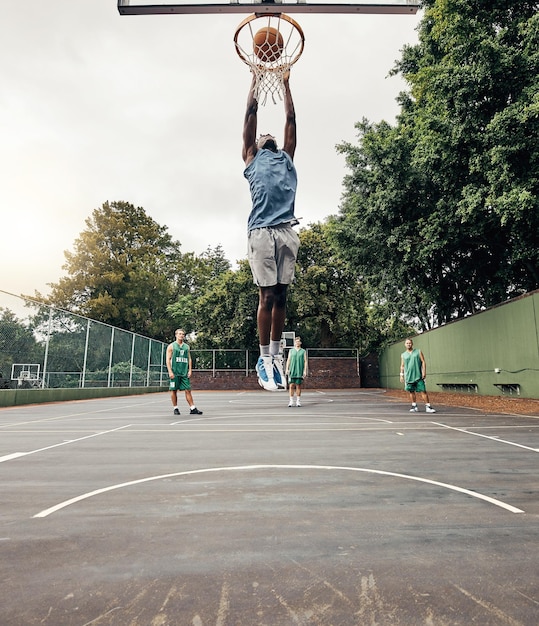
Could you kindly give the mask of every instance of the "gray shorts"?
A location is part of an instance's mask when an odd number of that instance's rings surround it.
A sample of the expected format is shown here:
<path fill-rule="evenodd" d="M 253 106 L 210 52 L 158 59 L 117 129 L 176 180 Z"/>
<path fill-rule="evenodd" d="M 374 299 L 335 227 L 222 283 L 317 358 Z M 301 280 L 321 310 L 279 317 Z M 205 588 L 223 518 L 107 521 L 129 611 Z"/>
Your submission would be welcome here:
<path fill-rule="evenodd" d="M 260 287 L 270 287 L 278 284 L 289 285 L 294 279 L 296 258 L 300 243 L 298 234 L 288 223 L 274 227 L 259 228 L 248 232 L 248 257 L 255 284 Z"/>

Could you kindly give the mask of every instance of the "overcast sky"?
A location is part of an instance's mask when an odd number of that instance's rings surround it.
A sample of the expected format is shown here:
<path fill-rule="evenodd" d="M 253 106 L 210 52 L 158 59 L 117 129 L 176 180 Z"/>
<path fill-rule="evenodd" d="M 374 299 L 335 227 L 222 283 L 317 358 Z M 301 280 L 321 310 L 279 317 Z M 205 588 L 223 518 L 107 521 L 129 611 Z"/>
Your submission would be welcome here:
<path fill-rule="evenodd" d="M 73 250 L 73 242 L 85 228 L 85 220 L 106 201 L 126 201 L 141 207 L 181 243 L 183 252 L 199 253 L 221 244 L 230 262 L 246 257 L 246 222 L 251 203 L 241 157 L 242 125 L 250 79 L 249 68 L 237 58 L 233 43 L 234 31 L 245 15 L 183 15 L 119 16 L 115 0 L 20 0 L 3 3 L 0 20 L 0 205 L 3 220 L 0 232 L 0 289 L 17 294 L 49 293 L 48 285 L 63 276 L 64 250 Z M 356 142 L 355 123 L 364 117 L 374 122 L 384 119 L 392 123 L 398 110 L 395 98 L 405 86 L 399 77 L 387 77 L 404 44 L 417 42 L 418 15 L 293 15 L 305 31 L 305 51 L 291 72 L 291 86 L 297 114 L 298 142 L 295 159 L 299 180 L 296 211 L 304 226 L 338 212 L 346 168 L 343 156 L 336 153 L 335 145 L 344 141 Z M 282 145 L 283 105 L 270 103 L 259 109 L 259 132 L 273 132 Z"/>

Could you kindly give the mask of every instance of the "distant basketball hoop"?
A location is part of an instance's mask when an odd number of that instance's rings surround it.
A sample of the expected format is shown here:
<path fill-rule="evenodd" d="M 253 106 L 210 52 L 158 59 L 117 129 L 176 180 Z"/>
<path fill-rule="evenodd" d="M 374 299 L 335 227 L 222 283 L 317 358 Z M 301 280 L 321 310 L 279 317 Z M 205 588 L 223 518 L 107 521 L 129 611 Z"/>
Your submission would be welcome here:
<path fill-rule="evenodd" d="M 284 331 L 282 334 L 281 340 L 281 344 L 286 348 L 290 348 L 294 347 L 295 343 L 295 338 L 296 336 L 294 331 Z"/>
<path fill-rule="evenodd" d="M 17 386 L 22 388 L 39 387 L 40 385 L 40 364 L 20 364 L 14 363 L 12 365 L 11 376 L 11 380 L 17 381 Z"/>
<path fill-rule="evenodd" d="M 254 93 L 255 97 L 260 104 L 264 105 L 269 95 L 273 102 L 277 102 L 276 98 L 282 99 L 284 88 L 283 78 L 285 74 L 300 57 L 303 51 L 305 38 L 303 31 L 297 22 L 289 16 L 283 13 L 269 15 L 261 15 L 253 14 L 242 21 L 237 28 L 234 38 L 236 51 L 241 60 L 248 65 L 256 78 Z M 259 40 L 261 31 L 270 33 L 274 41 L 278 42 L 277 50 L 269 45 L 269 53 L 261 53 L 261 46 Z"/>

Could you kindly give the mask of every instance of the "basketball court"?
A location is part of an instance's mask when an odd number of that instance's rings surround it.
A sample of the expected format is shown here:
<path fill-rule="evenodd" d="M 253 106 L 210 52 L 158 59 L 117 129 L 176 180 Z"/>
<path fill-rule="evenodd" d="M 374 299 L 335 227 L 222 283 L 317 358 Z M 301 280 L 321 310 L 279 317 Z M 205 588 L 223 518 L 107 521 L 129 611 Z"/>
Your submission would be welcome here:
<path fill-rule="evenodd" d="M 182 416 L 173 416 L 168 393 L 0 409 L 1 571 L 1 623 L 15 625 L 294 625 L 536 624 L 539 611 L 536 553 L 539 539 L 537 484 L 539 416 L 494 415 L 463 408 L 437 406 L 437 414 L 408 413 L 409 406 L 376 390 L 318 391 L 306 389 L 302 408 L 287 408 L 287 392 L 196 392 L 194 398 L 203 415 L 190 417 L 185 401 L 180 404 Z"/>
<path fill-rule="evenodd" d="M 168 393 L 0 409 L 0 475 L 1 623 L 13 626 L 190 626 L 341 626 L 533 625 L 539 620 L 539 590 L 536 559 L 539 532 L 537 465 L 539 449 L 539 416 L 487 414 L 469 409 L 437 406 L 437 414 L 409 413 L 409 405 L 375 390 L 305 390 L 301 407 L 288 407 L 287 392 L 201 392 L 194 389 L 194 400 L 204 415 L 190 416 L 185 401 L 180 404 L 182 415 L 174 417 Z M 305 41 L 300 13 L 349 14 L 375 13 L 414 14 L 420 5 L 415 1 L 359 3 L 279 1 L 147 4 L 142 0 L 117 0 L 120 15 L 188 13 L 249 13 L 231 34 L 237 55 L 257 77 L 257 99 L 279 102 L 284 75 L 301 57 Z M 40 377 L 24 367 L 17 375 L 22 384 Z"/>

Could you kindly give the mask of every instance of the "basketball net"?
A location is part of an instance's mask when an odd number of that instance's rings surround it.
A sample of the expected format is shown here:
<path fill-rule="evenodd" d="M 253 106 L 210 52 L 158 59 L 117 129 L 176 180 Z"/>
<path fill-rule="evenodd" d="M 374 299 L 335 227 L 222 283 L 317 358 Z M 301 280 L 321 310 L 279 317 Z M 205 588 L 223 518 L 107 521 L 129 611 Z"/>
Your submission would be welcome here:
<path fill-rule="evenodd" d="M 303 52 L 304 44 L 304 34 L 298 23 L 286 14 L 260 15 L 253 14 L 241 22 L 236 31 L 234 38 L 235 47 L 240 59 L 248 65 L 255 76 L 254 97 L 261 105 L 265 105 L 269 95 L 275 105 L 278 99 L 283 100 L 284 92 L 284 75 L 299 58 Z M 269 58 L 259 52 L 258 57 L 255 51 L 254 36 L 261 27 L 273 27 L 279 32 L 283 39 L 283 48 L 281 54 L 275 59 Z"/>

